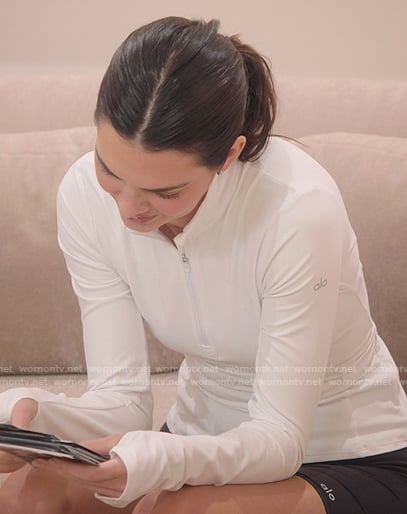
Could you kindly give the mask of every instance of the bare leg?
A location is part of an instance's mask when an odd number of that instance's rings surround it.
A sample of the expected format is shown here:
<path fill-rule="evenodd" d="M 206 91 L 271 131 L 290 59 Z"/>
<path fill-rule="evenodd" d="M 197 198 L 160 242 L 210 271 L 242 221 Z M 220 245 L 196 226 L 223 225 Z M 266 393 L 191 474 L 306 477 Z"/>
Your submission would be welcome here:
<path fill-rule="evenodd" d="M 266 484 L 228 485 L 219 487 L 213 486 L 197 486 L 191 487 L 185 486 L 177 492 L 162 492 L 148 503 L 149 495 L 145 496 L 140 503 L 134 509 L 133 514 L 166 514 L 170 513 L 187 514 L 237 514 L 326 514 L 325 508 L 317 492 L 309 483 L 298 477 L 293 477 L 284 481 Z"/>
<path fill-rule="evenodd" d="M 254 513 L 259 514 L 327 514 L 318 494 L 310 484 L 297 476 L 284 481 L 268 484 L 212 486 L 185 486 L 177 492 L 154 492 L 120 510 L 121 514 L 192 514 L 250 514 Z M 118 510 L 95 499 L 92 492 L 49 472 L 32 468 L 27 465 L 21 470 L 12 474 L 0 490 L 0 514 L 76 514 L 80 513 L 93 514 L 117 514 Z"/>
<path fill-rule="evenodd" d="M 34 469 L 28 465 L 20 470 L 12 474 L 3 485 L 0 490 L 0 514 L 77 514 L 81 513 L 92 514 L 117 514 L 119 510 L 109 506 L 96 499 L 91 491 L 81 487 L 75 483 L 41 469 Z M 137 502 L 134 502 L 126 508 L 120 509 L 120 514 L 131 514 Z"/>

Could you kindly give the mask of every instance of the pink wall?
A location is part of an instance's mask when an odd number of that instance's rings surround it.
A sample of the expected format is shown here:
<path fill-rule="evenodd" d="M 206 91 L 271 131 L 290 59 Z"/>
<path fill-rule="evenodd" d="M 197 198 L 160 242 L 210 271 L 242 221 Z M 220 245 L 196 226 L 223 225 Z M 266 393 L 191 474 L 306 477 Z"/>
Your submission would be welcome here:
<path fill-rule="evenodd" d="M 114 49 L 129 32 L 141 24 L 166 15 L 183 15 L 188 17 L 219 18 L 226 33 L 239 33 L 271 59 L 275 73 L 309 76 L 335 76 L 407 80 L 407 0 L 245 0 L 206 0 L 199 3 L 189 0 L 157 0 L 143 2 L 132 0 L 0 0 L 0 73 L 36 71 L 99 71 L 104 69 Z"/>

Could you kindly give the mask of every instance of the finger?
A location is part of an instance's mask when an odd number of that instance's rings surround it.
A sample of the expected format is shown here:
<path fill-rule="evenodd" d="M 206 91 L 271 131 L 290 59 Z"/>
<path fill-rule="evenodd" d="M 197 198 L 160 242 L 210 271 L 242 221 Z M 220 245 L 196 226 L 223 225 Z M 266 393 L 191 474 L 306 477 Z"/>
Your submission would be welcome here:
<path fill-rule="evenodd" d="M 33 462 L 33 466 L 46 469 L 72 479 L 76 479 L 84 481 L 101 482 L 121 477 L 126 474 L 126 469 L 121 460 L 117 457 L 98 465 L 90 465 L 82 463 L 71 462 L 65 459 L 37 459 Z"/>
<path fill-rule="evenodd" d="M 113 497 L 119 497 L 122 493 L 125 487 L 127 480 L 127 474 L 125 468 L 119 473 L 122 468 L 116 465 L 113 469 L 105 469 L 101 472 L 99 468 L 103 465 L 95 466 L 91 466 L 66 462 L 67 463 L 59 462 L 63 459 L 36 459 L 33 465 L 48 472 L 55 473 L 74 483 L 95 493 Z"/>
<path fill-rule="evenodd" d="M 22 457 L 20 457 L 11 452 L 5 451 L 0 451 L 0 462 L 3 463 L 14 463 L 21 462 Z"/>
<path fill-rule="evenodd" d="M 38 458 L 40 459 L 35 459 L 32 463 L 32 467 L 43 469 L 63 476 L 69 478 L 77 478 L 80 480 L 85 480 L 91 477 L 93 473 L 93 468 L 96 466 L 80 463 L 72 462 L 67 459 L 58 459 L 54 458 L 48 459 L 42 459 Z"/>
<path fill-rule="evenodd" d="M 29 398 L 22 398 L 16 402 L 13 408 L 11 416 L 11 422 L 12 424 L 21 428 L 28 428 L 31 422 L 37 414 L 38 408 L 38 402 L 33 399 Z"/>
<path fill-rule="evenodd" d="M 7 452 L 0 452 L 0 473 L 10 473 L 17 470 L 21 468 L 26 464 L 26 460 L 22 457 L 17 456 Z"/>

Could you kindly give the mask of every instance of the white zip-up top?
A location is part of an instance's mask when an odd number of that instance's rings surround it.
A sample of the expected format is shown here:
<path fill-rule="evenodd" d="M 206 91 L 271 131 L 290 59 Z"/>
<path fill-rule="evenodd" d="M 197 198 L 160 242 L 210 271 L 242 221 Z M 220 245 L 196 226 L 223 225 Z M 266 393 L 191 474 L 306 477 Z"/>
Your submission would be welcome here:
<path fill-rule="evenodd" d="M 114 200 L 97 184 L 92 152 L 77 161 L 63 178 L 58 197 L 59 238 L 81 307 L 90 390 L 80 398 L 69 398 L 36 389 L 14 389 L 1 396 L 2 418 L 7 419 L 16 400 L 26 395 L 40 401 L 40 410 L 32 426 L 72 439 L 83 439 L 115 432 L 128 432 L 111 451 L 122 459 L 128 472 L 127 486 L 120 498 L 98 497 L 111 505 L 122 506 L 156 488 L 175 490 L 186 484 L 260 483 L 281 480 L 292 476 L 303 462 L 322 461 L 378 454 L 407 446 L 407 400 L 399 381 L 397 369 L 372 320 L 354 232 L 351 227 L 339 191 L 328 173 L 301 149 L 283 139 L 273 138 L 260 160 L 255 163 L 234 163 L 227 172 L 214 176 L 207 195 L 192 220 L 172 242 L 158 231 L 141 234 L 124 227 Z M 172 434 L 149 431 L 152 408 L 143 317 L 163 344 L 186 355 L 179 372 L 177 399 L 167 418 Z"/>

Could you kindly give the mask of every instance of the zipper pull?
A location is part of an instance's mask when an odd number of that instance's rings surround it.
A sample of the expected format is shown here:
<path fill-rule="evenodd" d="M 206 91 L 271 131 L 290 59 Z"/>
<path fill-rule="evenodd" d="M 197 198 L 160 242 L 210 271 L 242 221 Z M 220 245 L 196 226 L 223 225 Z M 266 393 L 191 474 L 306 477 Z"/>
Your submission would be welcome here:
<path fill-rule="evenodd" d="M 181 256 L 184 266 L 184 268 L 186 272 L 190 272 L 191 271 L 188 257 L 186 255 L 183 251 L 181 255 Z"/>

